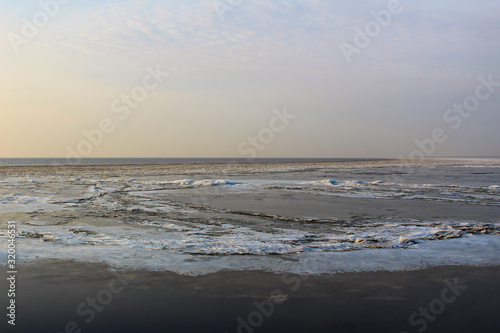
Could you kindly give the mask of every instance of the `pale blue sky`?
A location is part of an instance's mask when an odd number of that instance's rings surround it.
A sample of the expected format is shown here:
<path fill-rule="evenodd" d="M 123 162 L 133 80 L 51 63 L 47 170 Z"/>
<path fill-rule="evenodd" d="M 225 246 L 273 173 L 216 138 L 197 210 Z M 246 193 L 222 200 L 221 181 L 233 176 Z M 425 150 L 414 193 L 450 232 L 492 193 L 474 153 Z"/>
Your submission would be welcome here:
<path fill-rule="evenodd" d="M 392 15 L 390 23 L 371 39 L 370 43 L 347 62 L 339 46 L 343 43 L 354 44 L 356 26 L 362 29 L 374 19 L 369 13 L 386 9 L 390 1 L 264 0 L 243 0 L 221 19 L 214 7 L 227 0 L 169 1 L 70 1 L 43 25 L 35 36 L 18 45 L 17 53 L 12 45 L 13 34 L 22 37 L 23 17 L 30 21 L 42 10 L 38 1 L 4 1 L 0 2 L 1 55 L 0 80 L 0 157 L 65 157 L 70 149 L 85 148 L 83 131 L 93 131 L 105 117 L 112 122 L 113 130 L 91 145 L 87 157 L 244 157 L 238 147 L 267 127 L 274 116 L 273 110 L 286 108 L 295 118 L 257 153 L 257 157 L 388 157 L 407 156 L 418 147 L 414 141 L 430 138 L 434 128 L 442 128 L 448 138 L 437 145 L 432 155 L 500 155 L 500 86 L 496 88 L 469 117 L 461 117 L 457 130 L 451 126 L 458 123 L 454 113 L 443 119 L 446 110 L 474 94 L 481 76 L 500 83 L 500 2 L 492 0 L 470 1 L 401 0 L 402 12 Z M 141 83 L 150 66 L 171 72 L 123 121 L 112 110 L 112 102 Z"/>

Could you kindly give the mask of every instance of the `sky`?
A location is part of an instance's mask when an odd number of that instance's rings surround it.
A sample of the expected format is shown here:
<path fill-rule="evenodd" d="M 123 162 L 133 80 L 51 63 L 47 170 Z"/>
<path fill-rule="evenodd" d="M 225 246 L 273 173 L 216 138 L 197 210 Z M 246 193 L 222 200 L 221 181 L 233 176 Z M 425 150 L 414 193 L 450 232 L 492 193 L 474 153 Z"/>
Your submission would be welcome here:
<path fill-rule="evenodd" d="M 0 1 L 0 157 L 421 157 L 444 156 L 500 156 L 500 2 L 496 0 L 399 0 L 374 1 L 330 0 L 198 0 L 170 1 L 148 0 L 111 1 L 55 0 Z"/>

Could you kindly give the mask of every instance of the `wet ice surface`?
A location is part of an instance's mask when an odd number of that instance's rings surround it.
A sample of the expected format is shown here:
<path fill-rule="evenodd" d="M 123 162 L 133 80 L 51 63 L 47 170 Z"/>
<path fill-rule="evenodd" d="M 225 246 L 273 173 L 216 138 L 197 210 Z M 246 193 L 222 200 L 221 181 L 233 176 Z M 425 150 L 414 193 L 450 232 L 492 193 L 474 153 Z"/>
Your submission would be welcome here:
<path fill-rule="evenodd" d="M 184 274 L 203 274 L 224 269 L 260 269 L 270 271 L 318 274 L 357 270 L 410 269 L 428 265 L 459 264 L 477 265 L 499 264 L 500 230 L 498 223 L 500 212 L 500 160 L 432 160 L 410 164 L 393 161 L 360 162 L 223 165 L 104 166 L 0 168 L 0 207 L 1 215 L 0 246 L 7 246 L 6 221 L 16 221 L 17 231 L 18 255 L 23 262 L 48 258 L 110 263 L 114 267 L 173 271 Z M 3 253 L 0 262 L 5 263 L 7 258 Z"/>

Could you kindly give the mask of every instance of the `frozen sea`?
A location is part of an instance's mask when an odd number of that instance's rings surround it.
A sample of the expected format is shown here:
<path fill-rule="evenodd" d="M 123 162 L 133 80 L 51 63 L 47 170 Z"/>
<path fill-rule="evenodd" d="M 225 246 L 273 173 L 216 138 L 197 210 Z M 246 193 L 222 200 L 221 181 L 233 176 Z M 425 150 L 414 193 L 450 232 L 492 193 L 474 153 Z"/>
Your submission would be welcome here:
<path fill-rule="evenodd" d="M 7 223 L 16 223 L 17 261 L 30 262 L 51 259 L 73 260 L 85 262 L 103 262 L 120 269 L 142 269 L 174 272 L 187 275 L 199 275 L 225 270 L 258 270 L 307 274 L 329 274 L 348 271 L 407 270 L 436 265 L 500 265 L 500 158 L 477 159 L 429 159 L 410 162 L 402 160 L 280 160 L 235 161 L 216 160 L 150 160 L 134 163 L 119 160 L 87 162 L 79 165 L 63 165 L 65 161 L 3 160 L 0 167 L 0 247 L 7 249 Z M 7 251 L 0 251 L 0 264 L 7 264 Z"/>

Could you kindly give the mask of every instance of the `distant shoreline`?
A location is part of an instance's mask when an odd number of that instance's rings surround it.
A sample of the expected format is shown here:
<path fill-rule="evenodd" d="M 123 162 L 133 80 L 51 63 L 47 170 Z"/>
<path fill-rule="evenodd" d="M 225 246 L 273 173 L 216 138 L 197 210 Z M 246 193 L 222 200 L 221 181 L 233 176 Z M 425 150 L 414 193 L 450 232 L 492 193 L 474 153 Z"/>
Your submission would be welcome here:
<path fill-rule="evenodd" d="M 191 165 L 214 164 L 262 164 L 285 163 L 320 163 L 343 162 L 356 162 L 369 161 L 392 160 L 388 158 L 257 158 L 253 159 L 247 158 L 83 158 L 78 161 L 69 161 L 64 158 L 0 158 L 0 167 L 15 166 L 117 166 L 140 165 Z"/>
<path fill-rule="evenodd" d="M 335 163 L 358 162 L 393 161 L 408 161 L 408 159 L 388 158 L 257 158 L 253 159 L 245 158 L 83 158 L 77 162 L 75 161 L 68 163 L 68 160 L 64 158 L 0 158 L 0 168 L 10 167 L 65 166 L 145 166 L 180 165 L 206 165 L 229 164 L 271 164 L 294 163 L 298 164 L 307 163 Z M 482 157 L 429 157 L 415 160 L 453 160 L 476 159 L 499 159 L 499 156 L 484 156 Z"/>

